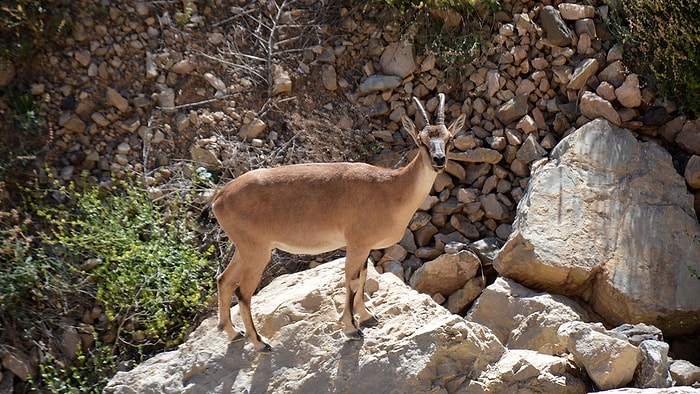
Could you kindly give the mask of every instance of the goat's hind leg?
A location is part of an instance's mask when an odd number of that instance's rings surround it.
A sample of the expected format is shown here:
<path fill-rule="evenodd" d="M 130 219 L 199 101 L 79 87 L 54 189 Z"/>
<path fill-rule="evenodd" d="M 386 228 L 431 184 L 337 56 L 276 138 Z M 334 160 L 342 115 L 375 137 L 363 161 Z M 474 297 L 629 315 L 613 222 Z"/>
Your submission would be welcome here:
<path fill-rule="evenodd" d="M 257 288 L 264 270 L 269 261 L 271 254 L 271 249 L 261 247 L 259 248 L 253 248 L 258 251 L 251 253 L 247 253 L 244 257 L 246 264 L 245 268 L 241 271 L 239 286 L 235 288 L 235 294 L 238 299 L 240 315 L 245 327 L 247 337 L 253 345 L 256 351 L 261 352 L 271 352 L 271 346 L 264 342 L 258 333 L 253 322 L 251 310 L 251 300 L 254 293 Z"/>
<path fill-rule="evenodd" d="M 375 314 L 373 313 L 366 307 L 364 299 L 364 290 L 367 274 L 367 265 L 370 262 L 366 259 L 364 264 L 362 266 L 359 277 L 358 286 L 355 296 L 354 304 L 354 308 L 359 317 L 360 323 L 360 327 L 372 327 L 377 325 L 379 321 Z"/>
<path fill-rule="evenodd" d="M 364 285 L 361 276 L 361 271 L 366 268 L 366 262 L 369 251 L 361 250 L 348 246 L 346 255 L 345 268 L 345 277 L 346 299 L 345 305 L 341 319 L 343 326 L 343 332 L 349 339 L 358 340 L 363 337 L 362 332 L 355 322 L 354 316 L 356 302 L 356 294 L 362 297 L 359 293 L 363 290 Z M 361 299 L 362 308 L 360 308 L 361 314 L 369 314 L 364 305 L 364 301 Z M 358 280 L 358 287 L 352 286 L 354 280 Z"/>
<path fill-rule="evenodd" d="M 228 265 L 217 279 L 218 299 L 218 314 L 219 318 L 218 329 L 226 332 L 230 341 L 236 341 L 244 338 L 244 332 L 234 327 L 232 322 L 230 313 L 232 297 L 235 289 L 238 285 L 240 278 L 241 262 L 237 251 Z"/>

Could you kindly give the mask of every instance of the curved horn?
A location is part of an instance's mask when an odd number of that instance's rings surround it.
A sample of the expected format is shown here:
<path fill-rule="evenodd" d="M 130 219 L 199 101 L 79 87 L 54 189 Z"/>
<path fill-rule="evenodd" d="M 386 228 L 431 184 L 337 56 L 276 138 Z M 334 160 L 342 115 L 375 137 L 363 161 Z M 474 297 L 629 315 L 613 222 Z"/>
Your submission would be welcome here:
<path fill-rule="evenodd" d="M 439 104 L 436 124 L 439 125 L 444 125 L 444 110 L 445 96 L 443 93 L 439 93 Z"/>
<path fill-rule="evenodd" d="M 427 114 L 425 110 L 418 99 L 414 95 L 413 99 L 415 102 L 418 108 L 418 109 L 422 116 L 425 121 L 426 124 L 429 124 L 429 122 Z"/>

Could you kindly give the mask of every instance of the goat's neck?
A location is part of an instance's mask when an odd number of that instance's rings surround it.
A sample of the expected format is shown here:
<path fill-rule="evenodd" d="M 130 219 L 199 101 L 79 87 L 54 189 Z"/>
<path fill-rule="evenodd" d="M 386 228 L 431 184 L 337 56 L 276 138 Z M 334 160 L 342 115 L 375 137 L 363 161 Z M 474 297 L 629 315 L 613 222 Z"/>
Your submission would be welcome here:
<path fill-rule="evenodd" d="M 400 170 L 399 178 L 405 193 L 404 195 L 411 201 L 411 205 L 417 209 L 423 202 L 430 191 L 437 176 L 437 174 L 432 165 L 430 155 L 426 147 L 421 146 L 417 155 L 409 164 Z"/>

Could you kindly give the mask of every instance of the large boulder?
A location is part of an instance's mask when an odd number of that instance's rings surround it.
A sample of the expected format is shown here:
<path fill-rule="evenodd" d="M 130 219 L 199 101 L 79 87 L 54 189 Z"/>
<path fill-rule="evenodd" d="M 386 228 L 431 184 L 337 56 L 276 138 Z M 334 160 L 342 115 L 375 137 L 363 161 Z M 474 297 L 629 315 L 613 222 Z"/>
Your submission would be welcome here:
<path fill-rule="evenodd" d="M 467 314 L 466 319 L 489 327 L 503 344 L 510 349 L 527 349 L 537 351 L 545 351 L 545 345 L 550 349 L 557 349 L 560 342 L 557 330 L 564 323 L 574 321 L 584 321 L 588 320 L 588 314 L 578 305 L 573 301 L 563 296 L 537 292 L 527 288 L 510 279 L 498 277 L 495 282 L 484 290 Z"/>
<path fill-rule="evenodd" d="M 693 207 L 693 196 L 688 193 L 684 180 L 673 167 L 669 153 L 653 142 L 638 142 L 631 132 L 617 127 L 602 119 L 596 119 L 564 138 L 552 152 L 550 161 L 535 169 L 525 194 L 519 203 L 512 233 L 494 261 L 494 267 L 501 274 L 532 288 L 581 297 L 592 305 L 593 309 L 613 325 L 642 322 L 658 326 L 667 335 L 689 333 L 700 329 L 700 281 L 692 276 L 689 267 L 700 272 L 700 229 Z"/>
<path fill-rule="evenodd" d="M 585 370 L 598 388 L 605 390 L 623 387 L 632 381 L 637 367 L 643 358 L 640 350 L 626 341 L 609 335 L 601 325 L 594 325 L 582 322 L 569 322 L 559 326 L 559 336 L 569 352 L 573 355 L 574 362 Z"/>
<path fill-rule="evenodd" d="M 342 333 L 339 321 L 345 299 L 343 260 L 338 260 L 301 273 L 279 277 L 253 297 L 252 304 L 260 334 L 269 339 L 273 349 L 271 354 L 256 354 L 248 341 L 227 342 L 226 335 L 216 329 L 216 316 L 205 320 L 184 344 L 174 351 L 159 354 L 130 371 L 118 373 L 104 390 L 108 393 L 213 392 L 342 392 L 346 393 L 387 392 L 427 392 L 442 387 L 452 391 L 475 380 L 492 364 L 496 363 L 508 352 L 489 329 L 450 313 L 427 296 L 412 290 L 393 275 L 379 275 L 370 267 L 368 282 L 378 288 L 370 300 L 381 322 L 375 327 L 366 329 L 363 341 L 348 341 Z M 499 379 L 507 386 L 514 379 L 527 386 L 519 376 Z M 235 306 L 232 311 L 235 323 L 241 325 L 238 310 Z M 527 378 L 538 385 L 536 377 Z"/>

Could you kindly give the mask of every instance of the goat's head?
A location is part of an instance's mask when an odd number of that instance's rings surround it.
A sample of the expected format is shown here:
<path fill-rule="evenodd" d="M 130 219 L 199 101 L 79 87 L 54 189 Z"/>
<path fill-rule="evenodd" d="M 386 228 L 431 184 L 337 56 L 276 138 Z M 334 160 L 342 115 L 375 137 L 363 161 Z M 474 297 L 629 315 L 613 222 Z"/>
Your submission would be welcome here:
<path fill-rule="evenodd" d="M 466 116 L 462 114 L 447 127 L 444 122 L 444 107 L 445 97 L 443 93 L 439 93 L 439 98 L 438 117 L 435 125 L 430 125 L 427 115 L 425 110 L 417 98 L 413 97 L 419 111 L 425 122 L 424 128 L 418 133 L 414 123 L 406 114 L 402 118 L 402 122 L 403 126 L 412 137 L 419 148 L 426 148 L 430 156 L 433 169 L 438 172 L 442 172 L 445 168 L 447 163 L 447 153 L 452 147 L 453 136 L 461 130 L 464 126 Z"/>

